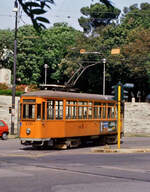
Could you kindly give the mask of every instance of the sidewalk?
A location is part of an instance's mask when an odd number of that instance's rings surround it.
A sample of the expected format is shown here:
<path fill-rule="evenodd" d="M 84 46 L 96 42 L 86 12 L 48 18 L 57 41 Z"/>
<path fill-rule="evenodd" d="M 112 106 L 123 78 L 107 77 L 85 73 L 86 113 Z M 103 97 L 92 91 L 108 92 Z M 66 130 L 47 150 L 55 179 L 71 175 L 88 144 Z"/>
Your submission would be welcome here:
<path fill-rule="evenodd" d="M 8 139 L 14 139 L 19 138 L 19 136 L 15 134 L 13 135 L 8 134 Z"/>
<path fill-rule="evenodd" d="M 150 147 L 148 148 L 124 148 L 116 149 L 118 148 L 114 149 L 109 148 L 111 149 L 103 147 L 97 147 L 90 150 L 95 153 L 143 153 L 150 152 Z"/>
<path fill-rule="evenodd" d="M 91 151 L 95 153 L 143 153 L 150 152 L 150 137 L 124 137 L 123 140 L 120 145 L 120 149 L 118 149 L 118 145 L 117 144 L 111 145 L 100 146 L 92 148 Z"/>

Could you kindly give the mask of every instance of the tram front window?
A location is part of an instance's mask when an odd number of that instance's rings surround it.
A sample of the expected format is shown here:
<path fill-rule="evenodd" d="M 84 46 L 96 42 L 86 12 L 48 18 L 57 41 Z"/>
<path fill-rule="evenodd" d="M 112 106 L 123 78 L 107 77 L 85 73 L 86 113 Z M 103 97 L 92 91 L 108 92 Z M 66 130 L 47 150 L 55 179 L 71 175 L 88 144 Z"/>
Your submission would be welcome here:
<path fill-rule="evenodd" d="M 35 104 L 23 104 L 23 119 L 35 119 Z"/>

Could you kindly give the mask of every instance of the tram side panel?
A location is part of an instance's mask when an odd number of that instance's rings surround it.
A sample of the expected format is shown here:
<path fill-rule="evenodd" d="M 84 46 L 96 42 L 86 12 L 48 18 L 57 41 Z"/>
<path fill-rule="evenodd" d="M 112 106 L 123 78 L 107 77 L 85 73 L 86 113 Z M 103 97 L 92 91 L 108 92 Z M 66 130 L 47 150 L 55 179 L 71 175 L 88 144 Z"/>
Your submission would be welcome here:
<path fill-rule="evenodd" d="M 74 121 L 68 120 L 70 121 L 66 121 L 65 126 L 65 137 L 75 137 L 86 136 L 99 135 L 100 133 L 99 126 L 99 122 L 97 121 L 90 120 L 92 121 L 85 120 L 81 120 L 77 121 L 79 120 Z"/>
<path fill-rule="evenodd" d="M 41 121 L 23 121 L 21 126 L 20 133 L 20 138 L 28 138 L 39 139 L 56 138 L 60 138 L 65 137 L 65 132 L 64 121 L 46 121 L 41 122 Z"/>
<path fill-rule="evenodd" d="M 43 131 L 42 132 L 43 138 L 61 138 L 65 137 L 65 122 L 63 120 L 57 121 L 59 120 L 54 121 L 56 120 L 49 120 L 51 121 L 47 121 L 43 122 L 42 127 Z"/>
<path fill-rule="evenodd" d="M 116 120 L 110 121 L 91 120 L 87 120 L 79 121 L 78 120 L 74 121 L 68 120 L 70 121 L 66 121 L 65 126 L 65 137 L 74 137 L 91 136 L 109 135 L 116 135 L 117 133 L 117 122 Z"/>

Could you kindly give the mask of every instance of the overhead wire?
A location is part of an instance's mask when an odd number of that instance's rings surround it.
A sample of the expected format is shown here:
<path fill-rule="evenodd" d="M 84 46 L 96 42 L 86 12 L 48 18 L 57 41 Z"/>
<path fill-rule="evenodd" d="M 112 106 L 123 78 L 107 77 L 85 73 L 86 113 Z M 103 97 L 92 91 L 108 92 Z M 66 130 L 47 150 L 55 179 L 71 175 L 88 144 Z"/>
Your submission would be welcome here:
<path fill-rule="evenodd" d="M 145 16 L 145 15 L 149 16 L 150 14 L 150 13 L 128 13 L 124 15 L 123 14 L 122 12 L 122 16 L 124 17 L 128 15 L 134 15 Z M 70 19 L 71 18 L 77 18 L 74 16 L 70 16 L 69 14 L 65 16 L 61 15 L 53 14 L 51 16 L 55 17 L 66 18 Z M 0 17 L 15 17 L 11 14 L 0 14 Z M 63 12 L 61 13 L 66 13 L 70 12 L 73 13 L 70 11 L 58 11 L 59 13 Z M 115 12 L 101 12 L 103 13 L 110 14 L 108 13 L 112 14 Z M 25 14 L 22 14 L 23 17 L 29 17 Z M 89 18 L 94 19 L 95 17 L 86 17 Z M 95 18 L 97 19 L 101 19 L 101 17 L 97 17 Z M 85 17 L 84 14 L 83 16 Z M 97 13 L 96 11 L 95 13 Z"/>

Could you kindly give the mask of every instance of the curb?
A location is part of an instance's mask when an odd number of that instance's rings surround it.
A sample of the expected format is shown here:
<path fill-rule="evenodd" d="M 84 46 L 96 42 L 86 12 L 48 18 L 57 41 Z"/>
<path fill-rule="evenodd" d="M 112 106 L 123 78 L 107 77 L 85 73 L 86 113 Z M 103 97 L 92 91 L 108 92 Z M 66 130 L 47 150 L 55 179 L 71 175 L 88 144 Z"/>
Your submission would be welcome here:
<path fill-rule="evenodd" d="M 18 137 L 18 135 L 8 135 L 8 139 L 17 139 Z"/>
<path fill-rule="evenodd" d="M 124 149 L 126 148 L 120 149 L 112 149 L 98 148 L 94 148 L 90 150 L 95 153 L 122 153 L 120 154 L 125 153 L 147 153 L 145 152 L 150 153 L 150 148 L 142 148 L 136 149 L 138 148 L 126 149 L 128 148 Z"/>

